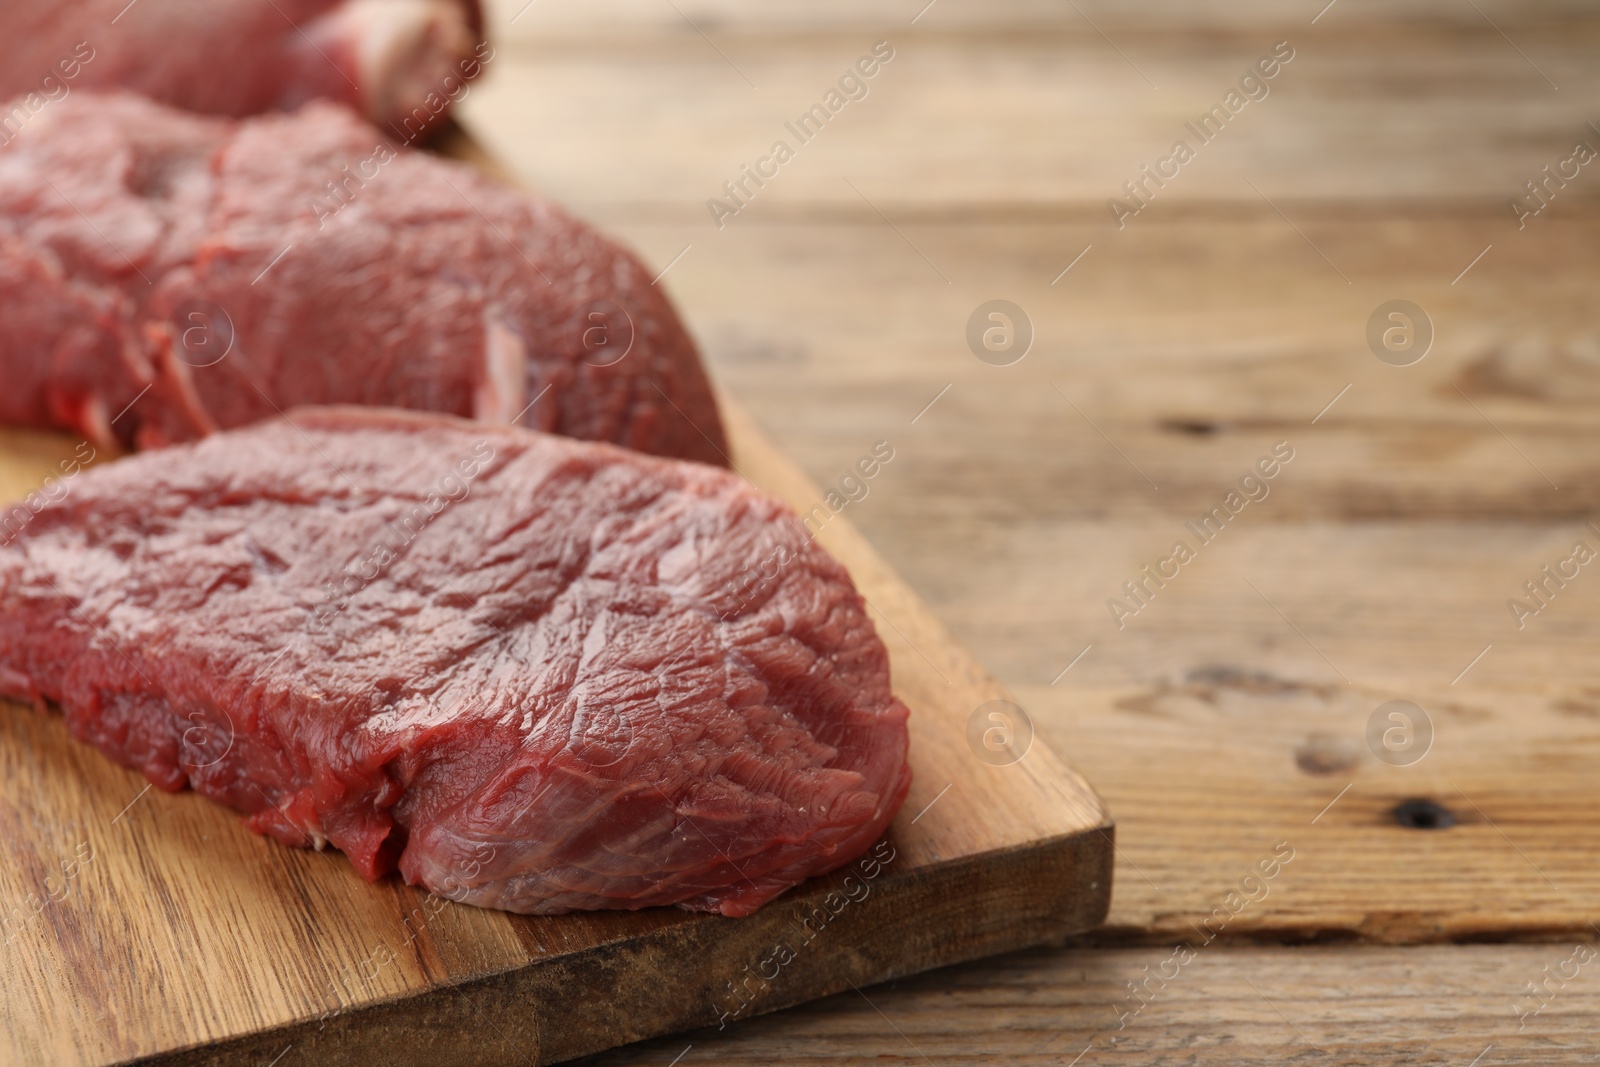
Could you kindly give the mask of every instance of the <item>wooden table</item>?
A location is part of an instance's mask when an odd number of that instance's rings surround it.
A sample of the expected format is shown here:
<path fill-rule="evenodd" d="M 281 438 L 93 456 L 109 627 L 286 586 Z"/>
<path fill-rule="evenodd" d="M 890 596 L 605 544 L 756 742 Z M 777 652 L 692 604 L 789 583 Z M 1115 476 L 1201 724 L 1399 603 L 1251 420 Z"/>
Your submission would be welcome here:
<path fill-rule="evenodd" d="M 1600 151 L 1600 13 L 1573 0 L 1267 2 L 950 0 L 505 0 L 494 5 L 501 45 L 463 120 L 528 181 L 631 240 L 662 271 L 718 377 L 820 484 L 834 483 L 879 439 L 897 456 L 848 514 L 945 621 L 1023 699 L 1041 732 L 1088 774 L 1115 812 L 1120 852 L 1110 924 L 1081 943 L 926 976 L 732 1026 L 599 1056 L 596 1065 L 919 1062 L 928 1064 L 1594 1063 L 1600 1056 L 1600 796 L 1600 563 L 1570 562 L 1576 541 L 1600 552 L 1600 329 L 1593 308 L 1600 271 L 1600 164 L 1573 161 L 1576 141 Z M 1021 307 L 1035 335 L 1025 359 L 977 358 L 965 335 L 976 308 L 998 298 Z M 788 128 L 881 40 L 894 55 L 804 144 Z M 1369 319 L 1396 299 L 1421 307 L 1434 335 L 1423 359 L 1410 351 L 1368 343 Z M 1281 441 L 1294 453 L 1207 544 L 1193 529 Z M 719 228 L 707 203 L 748 164 L 774 171 Z M 1396 750 L 1410 725 L 1377 709 L 1395 699 L 1424 708 L 1432 744 Z M 1292 57 L 1229 111 L 1227 93 L 1281 41 Z M 1184 126 L 1222 106 L 1209 142 Z M 782 138 L 794 158 L 762 164 Z M 1164 563 L 1182 538 L 1195 558 Z M 1194 158 L 1164 163 L 1182 138 Z"/>

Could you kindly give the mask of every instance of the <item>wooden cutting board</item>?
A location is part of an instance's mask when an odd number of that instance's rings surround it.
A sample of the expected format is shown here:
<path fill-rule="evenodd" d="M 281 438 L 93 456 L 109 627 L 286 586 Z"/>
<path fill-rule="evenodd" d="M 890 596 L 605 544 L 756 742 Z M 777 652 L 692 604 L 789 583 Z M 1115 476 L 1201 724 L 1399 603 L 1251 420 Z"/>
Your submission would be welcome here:
<path fill-rule="evenodd" d="M 292 850 L 247 832 L 235 814 L 193 794 L 167 795 L 69 738 L 58 716 L 0 703 L 0 1063 L 65 1064 L 257 1062 L 275 1067 L 358 1065 L 547 1064 L 659 1034 L 718 1025 L 855 987 L 1070 935 L 1104 919 L 1111 892 L 1113 824 L 1085 779 L 1037 738 L 996 681 L 964 650 L 848 522 L 847 512 L 824 525 L 819 539 L 851 572 L 890 651 L 895 690 L 910 707 L 914 782 L 904 809 L 871 857 L 802 886 L 748 918 L 735 920 L 668 909 L 534 918 L 452 904 L 391 879 L 363 882 L 339 853 Z M 818 489 L 767 441 L 734 402 L 722 397 L 734 462 L 743 475 L 804 512 L 823 499 Z M 20 500 L 74 450 L 72 438 L 0 430 L 0 500 Z"/>

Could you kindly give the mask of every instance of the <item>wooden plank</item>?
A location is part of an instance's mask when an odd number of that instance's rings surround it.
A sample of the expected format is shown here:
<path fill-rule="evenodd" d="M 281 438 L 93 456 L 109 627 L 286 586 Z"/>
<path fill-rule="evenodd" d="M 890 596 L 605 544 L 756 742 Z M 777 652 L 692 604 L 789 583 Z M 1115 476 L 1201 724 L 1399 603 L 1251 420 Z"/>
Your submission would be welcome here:
<path fill-rule="evenodd" d="M 1426 943 L 1593 936 L 1600 919 L 1600 873 L 1594 868 L 1591 828 L 1600 818 L 1591 772 L 1600 758 L 1600 705 L 1594 688 L 1558 685 L 1539 693 L 1535 687 L 1353 684 L 1276 675 L 1258 660 L 1224 660 L 1167 683 L 1107 691 L 1085 687 L 1021 689 L 1019 697 L 1047 737 L 1070 746 L 1091 769 L 1119 823 L 1118 891 L 1107 927 L 1092 936 L 1098 944 L 1167 942 L 1212 923 L 1259 859 L 1284 842 L 1295 854 L 1266 897 L 1236 915 L 1221 912 L 1229 937 L 1296 942 Z M 1432 733 L 1431 751 L 1413 765 L 1385 763 L 1367 741 L 1368 724 L 1380 707 L 1397 700 L 1421 706 Z M 1425 804 L 1421 820 L 1401 806 Z"/>
<path fill-rule="evenodd" d="M 1277 483 L 1261 520 L 1544 517 L 1565 520 L 1589 516 L 1598 505 L 1590 451 L 1570 443 L 1594 427 L 1600 386 L 1600 335 L 1580 311 L 1600 272 L 1600 213 L 1569 209 L 1545 229 L 1518 234 L 1510 218 L 1363 218 L 1303 223 L 1302 230 L 1355 281 L 1348 286 L 1291 225 L 1265 207 L 1237 218 L 1153 219 L 1119 243 L 1099 242 L 1058 286 L 1050 283 L 1096 235 L 1070 224 L 901 224 L 904 234 L 953 281 L 949 286 L 890 226 L 836 223 L 753 225 L 703 240 L 693 226 L 621 224 L 634 241 L 662 263 L 693 246 L 667 276 L 717 371 L 816 479 L 834 478 L 863 442 L 887 437 L 907 447 L 859 513 L 874 537 L 927 522 L 982 526 L 992 517 L 1049 523 L 1161 514 L 1181 522 L 1209 509 L 1266 447 L 1287 438 L 1301 456 Z M 964 328 L 978 305 L 999 295 L 1020 305 L 1034 324 L 1034 349 L 1014 367 L 988 367 L 968 351 Z M 1403 369 L 1380 362 L 1367 347 L 1366 326 L 1378 306 L 1399 296 L 1419 303 L 1435 325 L 1436 343 L 1421 363 Z M 1456 285 L 1455 277 L 1490 243 L 1494 249 Z M 947 385 L 950 389 L 924 418 L 911 421 Z"/>
<path fill-rule="evenodd" d="M 1005 693 L 948 635 L 845 520 L 825 526 L 822 541 L 851 568 L 882 626 L 899 692 L 913 708 L 914 783 L 905 811 L 892 828 L 878 878 L 845 884 L 846 870 L 807 886 L 750 919 L 738 921 L 666 910 L 531 919 L 453 905 L 387 880 L 374 886 L 357 879 L 340 856 L 289 850 L 245 832 L 234 815 L 193 795 L 162 795 L 68 738 L 60 720 L 13 706 L 0 719 L 1 900 L 7 905 L 7 995 L 0 999 L 7 1054 L 19 1062 L 110 1063 L 139 1058 L 175 1064 L 284 1053 L 281 1063 L 367 1063 L 379 1052 L 394 1063 L 553 1062 L 641 1037 L 774 1009 L 836 990 L 1066 935 L 1103 919 L 1110 891 L 1110 824 L 1096 796 L 1041 741 L 1015 766 L 990 766 L 967 747 L 967 720 L 976 707 Z M 738 467 L 801 508 L 821 497 L 730 403 L 726 409 Z M 67 439 L 10 433 L 0 459 L 9 491 L 33 483 L 72 447 Z M 789 943 L 798 957 L 770 981 L 738 982 Z M 804 923 L 813 905 L 838 913 L 808 937 Z"/>
<path fill-rule="evenodd" d="M 1043 523 L 1007 533 L 958 528 L 950 535 L 970 534 L 974 563 L 960 574 L 941 573 L 932 551 L 906 552 L 906 572 L 925 582 L 929 598 L 957 622 L 956 628 L 1020 690 L 1044 689 L 1087 643 L 1095 646 L 1056 687 L 1107 694 L 1092 705 L 1108 712 L 1130 692 L 1185 686 L 1191 678 L 1219 669 L 1271 675 L 1288 685 L 1375 694 L 1395 687 L 1458 701 L 1472 696 L 1492 708 L 1502 690 L 1519 690 L 1536 703 L 1574 698 L 1600 683 L 1592 648 L 1600 630 L 1600 584 L 1585 570 L 1520 629 L 1506 602 L 1529 602 L 1522 585 L 1567 556 L 1579 538 L 1596 548 L 1596 535 L 1581 523 L 1448 523 L 1278 524 L 1263 519 L 1261 526 L 1229 530 L 1119 630 L 1106 603 L 1114 596 L 1131 605 L 1121 585 L 1166 553 L 1184 528 L 1163 522 Z"/>
<path fill-rule="evenodd" d="M 1593 945 L 1564 940 L 1540 945 L 1424 948 L 1227 948 L 1218 943 L 1173 960 L 1173 945 L 1121 950 L 1061 950 L 1024 953 L 834 998 L 722 1032 L 705 1031 L 645 1043 L 587 1060 L 583 1067 L 662 1067 L 693 1043 L 683 1062 L 704 1067 L 795 1064 L 811 1067 L 873 1063 L 1003 1063 L 1027 1067 L 1137 1063 L 1205 1067 L 1277 1067 L 1284 1064 L 1356 1063 L 1389 1067 L 1424 1064 L 1524 1067 L 1593 1064 L 1600 1003 Z M 1137 1000 L 1128 991 L 1135 982 L 1142 988 Z"/>
<path fill-rule="evenodd" d="M 599 51 L 610 39 L 631 34 L 666 39 L 695 36 L 691 23 L 713 34 L 830 32 L 913 24 L 923 31 L 938 32 L 943 27 L 1025 29 L 1074 27 L 1099 41 L 1084 12 L 1100 27 L 1153 33 L 1210 30 L 1235 31 L 1253 29 L 1275 20 L 1309 25 L 1321 8 L 1289 9 L 1278 0 L 1235 0 L 1229 3 L 1194 3 L 1190 0 L 1086 0 L 1074 8 L 1048 0 L 939 0 L 935 7 L 922 0 L 770 0 L 757 6 L 736 0 L 683 0 L 667 7 L 645 0 L 543 0 L 531 7 L 523 0 L 485 0 L 493 31 L 503 40 L 533 44 L 556 35 L 571 35 Z M 1354 4 L 1339 12 L 1337 23 L 1377 25 L 1439 25 L 1478 28 L 1484 17 L 1471 9 L 1419 0 L 1395 0 L 1384 5 Z M 1582 23 L 1594 13 L 1582 0 L 1475 0 L 1481 12 L 1508 29 L 1543 28 Z"/>
<path fill-rule="evenodd" d="M 1096 90 L 1107 74 L 1079 41 L 1044 41 L 1060 62 L 1008 63 L 1017 41 L 966 37 L 942 43 L 915 87 L 868 97 L 721 231 L 700 210 L 741 154 L 735 142 L 774 125 L 770 96 L 820 76 L 856 43 L 834 10 L 812 20 L 834 36 L 766 39 L 784 77 L 759 93 L 694 80 L 734 75 L 696 33 L 668 33 L 639 7 L 617 8 L 616 20 L 672 51 L 659 68 L 605 52 L 612 25 L 560 5 L 533 9 L 513 27 L 502 84 L 490 79 L 466 102 L 519 172 L 632 237 L 656 262 L 678 261 L 668 276 L 720 375 L 816 478 L 826 478 L 860 438 L 921 434 L 871 511 L 900 508 L 881 523 L 980 523 L 983 515 L 1101 518 L 1128 508 L 1191 517 L 1259 446 L 1290 435 L 1312 458 L 1277 488 L 1272 519 L 1587 515 L 1599 505 L 1584 451 L 1567 448 L 1563 434 L 1592 424 L 1600 339 L 1580 311 L 1597 275 L 1595 184 L 1582 178 L 1523 231 L 1505 203 L 1584 122 L 1475 11 L 1486 37 L 1454 35 L 1431 43 L 1388 32 L 1394 13 L 1338 14 L 1373 29 L 1380 55 L 1344 47 L 1304 90 L 1261 102 L 1286 108 L 1201 161 L 1122 231 L 1103 209 L 1138 156 L 1121 157 L 1117 130 L 1154 130 L 1151 105 L 1134 93 Z M 1034 320 L 1035 350 L 1014 368 L 989 368 L 967 354 L 963 329 L 978 303 L 999 295 L 1018 302 Z M 1403 295 L 1429 310 L 1438 338 L 1427 360 L 1405 369 L 1382 365 L 1366 350 L 1366 321 L 1380 304 Z M 1503 23 L 1588 46 L 1584 20 L 1557 4 Z M 525 58 L 515 49 L 540 39 L 539 11 L 594 48 Z M 1432 89 L 1397 101 L 1340 82 L 1391 87 L 1375 70 L 1387 64 Z M 1215 60 L 1216 40 L 1198 35 L 1172 62 L 1189 71 Z M 1057 386 L 1163 489 L 1155 494 L 1056 390 Z M 1416 148 L 1383 141 L 1391 131 L 1466 130 Z M 767 17 L 703 7 L 730 34 Z M 910 428 L 910 417 L 948 384 L 934 418 Z M 1523 64 L 1518 88 L 1489 75 L 1500 62 Z M 1187 26 L 1170 8 L 1150 8 L 1153 27 Z M 1107 168 L 1087 184 L 1060 172 L 1075 165 Z M 1017 135 L 1011 127 L 1073 131 L 1060 139 Z M 1314 426 L 1310 422 L 1348 384 L 1352 390 Z M 1202 4 L 1194 19 L 1223 18 Z M 1093 245 L 1068 277 L 1060 271 Z"/>
<path fill-rule="evenodd" d="M 1137 221 L 1195 202 L 1260 207 L 1260 190 L 1279 204 L 1455 203 L 1507 215 L 1506 201 L 1593 133 L 1586 104 L 1600 87 L 1592 56 L 1600 34 L 1600 19 L 1571 5 L 1384 5 L 1339 4 L 1322 19 L 1283 5 L 992 4 L 941 0 L 913 25 L 920 3 L 892 0 L 846 16 L 833 7 L 798 13 L 795 5 L 662 5 L 636 1 L 609 5 L 539 3 L 511 22 L 520 4 L 497 5 L 506 34 L 485 78 L 463 102 L 465 118 L 517 172 L 552 194 L 591 213 L 626 210 L 632 218 L 694 222 L 708 241 L 717 230 L 705 204 L 783 138 L 795 152 L 729 226 L 818 214 L 875 220 L 862 195 L 893 218 L 1007 213 L 1017 222 L 1066 211 L 1108 225 L 1107 202 L 1184 138 L 1196 152 Z M 803 142 L 785 129 L 881 39 L 895 47 L 894 56 L 816 137 Z M 1210 144 L 1186 131 L 1282 40 L 1295 56 Z M 1559 196 L 1594 201 L 1596 178 L 1587 173 Z"/>

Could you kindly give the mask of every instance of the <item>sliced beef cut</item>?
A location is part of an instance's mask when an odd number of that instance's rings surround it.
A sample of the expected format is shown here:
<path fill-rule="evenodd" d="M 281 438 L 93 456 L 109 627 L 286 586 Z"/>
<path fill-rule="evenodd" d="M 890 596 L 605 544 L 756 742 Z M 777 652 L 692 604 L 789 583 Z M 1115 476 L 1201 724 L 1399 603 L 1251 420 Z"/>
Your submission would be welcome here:
<path fill-rule="evenodd" d="M 436 125 L 494 54 L 483 38 L 483 21 L 477 0 L 139 0 L 0 0 L 0 99 L 31 93 L 46 101 L 77 89 L 125 88 L 170 105 L 197 112 L 238 117 L 293 108 L 318 97 L 338 101 L 359 110 L 403 140 L 414 138 Z M 18 125 L 16 113 L 1 117 L 0 141 Z"/>
<path fill-rule="evenodd" d="M 165 789 L 193 788 L 249 814 L 248 825 L 289 845 L 334 844 L 369 879 L 398 867 L 408 881 L 471 904 L 529 913 L 668 905 L 742 916 L 801 880 L 848 863 L 882 835 L 909 788 L 907 710 L 891 693 L 887 655 L 844 568 L 808 539 L 791 511 L 727 471 L 529 431 L 424 414 L 357 408 L 316 408 L 81 472 L 0 550 L 0 689 L 15 697 L 59 704 L 74 735 Z M 748 571 L 767 576 L 734 599 L 723 594 Z"/>
<path fill-rule="evenodd" d="M 292 115 L 234 121 L 189 115 L 125 94 L 74 94 L 44 110 L 0 156 L 0 355 L 0 422 L 74 429 L 100 444 L 154 447 L 272 416 L 293 405 L 353 403 L 431 410 L 529 427 L 724 466 L 726 447 L 712 394 L 695 346 L 651 275 L 634 256 L 552 204 L 488 180 L 463 164 L 393 145 L 341 107 L 317 102 Z"/>

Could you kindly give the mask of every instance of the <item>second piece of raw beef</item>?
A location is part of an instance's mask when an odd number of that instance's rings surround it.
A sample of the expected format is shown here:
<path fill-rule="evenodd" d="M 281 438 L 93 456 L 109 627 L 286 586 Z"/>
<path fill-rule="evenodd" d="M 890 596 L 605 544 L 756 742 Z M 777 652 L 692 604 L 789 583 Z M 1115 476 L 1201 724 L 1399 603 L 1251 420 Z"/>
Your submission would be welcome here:
<path fill-rule="evenodd" d="M 726 465 L 723 431 L 695 346 L 651 275 L 633 255 L 554 205 L 485 179 L 466 165 L 395 145 L 341 106 L 315 102 L 294 114 L 230 121 L 174 111 L 130 94 L 76 93 L 44 109 L 0 154 L 0 422 L 71 429 L 100 444 L 153 447 L 256 421 L 294 405 L 344 403 L 409 407 L 534 428 L 670 456 Z"/>

